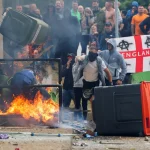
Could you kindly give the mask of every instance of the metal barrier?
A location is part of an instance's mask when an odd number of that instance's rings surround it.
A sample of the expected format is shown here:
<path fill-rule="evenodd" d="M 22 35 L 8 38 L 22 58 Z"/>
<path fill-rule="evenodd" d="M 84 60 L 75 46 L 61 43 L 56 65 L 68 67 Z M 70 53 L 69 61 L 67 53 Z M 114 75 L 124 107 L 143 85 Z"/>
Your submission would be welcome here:
<path fill-rule="evenodd" d="M 34 85 L 32 86 L 41 87 L 58 87 L 59 89 L 59 107 L 62 107 L 62 93 L 61 76 L 61 60 L 59 59 L 0 59 L 0 75 L 3 75 L 9 78 L 9 79 L 17 72 L 28 67 L 32 67 L 32 69 L 35 73 L 37 69 L 39 72 L 39 67 L 43 67 L 48 73 L 51 68 L 51 73 L 53 74 L 47 74 L 53 78 L 54 75 L 56 81 L 53 81 L 54 84 L 53 84 L 46 82 L 46 84 L 40 83 L 38 85 Z M 0 81 L 0 89 L 5 88 L 11 88 L 11 86 L 7 84 L 9 83 L 7 82 L 2 82 L 3 80 L 2 78 Z M 54 71 L 56 73 L 53 75 Z M 57 76 L 57 81 L 56 78 L 56 74 Z"/>

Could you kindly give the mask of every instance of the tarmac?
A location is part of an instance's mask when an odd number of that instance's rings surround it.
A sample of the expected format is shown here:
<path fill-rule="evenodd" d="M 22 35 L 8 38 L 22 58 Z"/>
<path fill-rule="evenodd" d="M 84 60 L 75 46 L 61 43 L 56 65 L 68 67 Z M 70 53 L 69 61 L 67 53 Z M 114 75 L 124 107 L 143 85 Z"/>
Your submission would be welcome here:
<path fill-rule="evenodd" d="M 50 133 L 41 133 L 21 132 L 9 132 L 9 138 L 10 139 L 0 139 L 0 150 L 150 150 L 150 141 L 149 137 L 115 137 L 111 136 L 111 137 L 102 136 L 91 138 L 85 138 L 80 134 L 71 134 L 69 133 L 65 134 L 65 130 L 68 132 L 66 128 L 64 131 L 63 135 L 56 132 L 61 130 L 59 129 L 53 129 L 55 133 L 56 134 Z M 3 133 L 8 133 L 8 132 L 4 131 Z M 2 134 L 2 129 L 1 132 Z"/>

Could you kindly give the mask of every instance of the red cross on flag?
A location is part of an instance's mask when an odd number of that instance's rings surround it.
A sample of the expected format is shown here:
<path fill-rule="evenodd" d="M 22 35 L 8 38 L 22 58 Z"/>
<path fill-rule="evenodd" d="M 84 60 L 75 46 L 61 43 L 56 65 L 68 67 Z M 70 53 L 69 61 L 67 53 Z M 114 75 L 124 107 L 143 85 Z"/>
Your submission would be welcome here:
<path fill-rule="evenodd" d="M 141 35 L 143 36 L 135 36 L 119 38 L 116 38 L 117 50 L 122 54 L 126 61 L 127 65 L 127 72 L 130 73 L 142 72 L 146 71 L 150 71 L 150 36 L 146 35 Z"/>

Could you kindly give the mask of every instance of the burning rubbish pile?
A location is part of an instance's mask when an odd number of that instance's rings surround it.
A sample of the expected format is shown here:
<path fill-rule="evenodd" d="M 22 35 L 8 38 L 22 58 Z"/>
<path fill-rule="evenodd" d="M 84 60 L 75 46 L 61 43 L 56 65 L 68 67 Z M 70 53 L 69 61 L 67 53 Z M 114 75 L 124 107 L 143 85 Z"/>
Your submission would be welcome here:
<path fill-rule="evenodd" d="M 21 115 L 24 119 L 29 120 L 30 118 L 34 118 L 37 122 L 47 123 L 56 122 L 54 123 L 58 122 L 59 104 L 52 99 L 43 100 L 44 98 L 40 92 L 38 91 L 35 97 L 34 96 L 34 100 L 30 100 L 26 99 L 23 95 L 20 95 L 16 97 L 14 97 L 13 101 L 9 104 L 7 105 L 7 109 L 4 113 L 1 109 L 0 112 L 0 116 L 15 115 Z M 50 91 L 50 90 L 51 89 L 47 90 Z"/>
<path fill-rule="evenodd" d="M 58 73 L 56 69 L 54 72 L 51 66 L 51 62 L 47 61 L 47 62 L 40 60 L 42 61 L 32 61 L 28 60 L 27 63 L 29 67 L 26 68 L 26 65 L 24 65 L 20 69 L 20 65 L 10 65 L 15 63 L 17 61 L 11 62 L 13 63 L 9 62 L 2 63 L 0 67 L 1 71 L 1 76 L 3 80 L 1 81 L 0 82 L 0 122 L 4 122 L 1 118 L 5 118 L 12 119 L 12 117 L 16 117 L 16 118 L 21 116 L 24 120 L 28 121 L 31 120 L 35 120 L 38 124 L 41 123 L 44 125 L 53 126 L 53 124 L 58 124 L 59 116 L 58 117 L 59 109 L 59 94 L 57 86 L 52 88 L 50 85 L 58 82 Z M 20 60 L 17 64 L 19 63 L 24 64 L 24 63 L 25 62 Z M 11 68 L 10 70 L 10 66 L 14 66 Z M 57 62 L 55 66 L 57 67 Z M 6 78 L 4 81 L 4 77 Z"/>

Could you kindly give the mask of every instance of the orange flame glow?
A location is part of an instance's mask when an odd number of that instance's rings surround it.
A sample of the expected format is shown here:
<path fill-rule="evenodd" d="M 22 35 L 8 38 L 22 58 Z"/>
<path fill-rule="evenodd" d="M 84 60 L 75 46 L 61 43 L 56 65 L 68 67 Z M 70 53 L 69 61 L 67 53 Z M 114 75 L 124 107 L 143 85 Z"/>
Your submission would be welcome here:
<path fill-rule="evenodd" d="M 48 121 L 52 121 L 54 118 L 54 114 L 58 114 L 59 110 L 59 105 L 52 100 L 51 99 L 45 100 L 43 100 L 43 96 L 42 96 L 39 91 L 35 96 L 34 101 L 30 101 L 27 99 L 22 95 L 15 97 L 13 101 L 11 103 L 9 107 L 6 112 L 2 112 L 0 109 L 0 115 L 10 115 L 14 114 L 21 115 L 26 119 L 29 120 L 27 119 L 33 118 L 39 122 L 41 121 L 45 123 Z"/>

